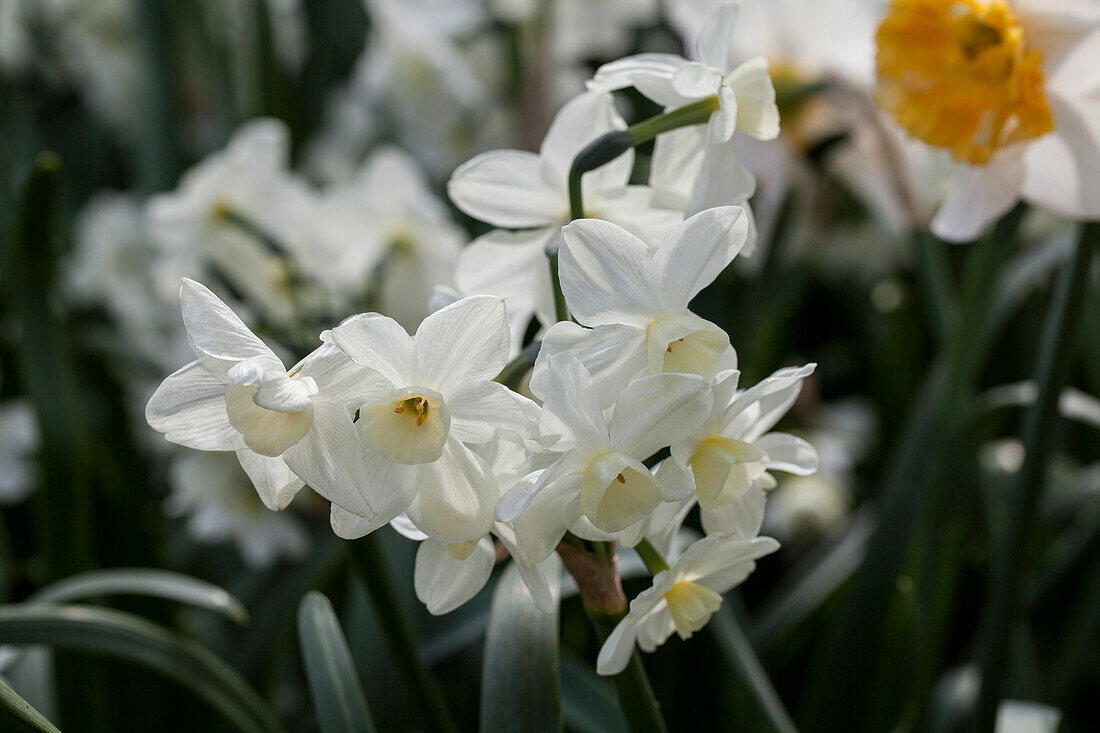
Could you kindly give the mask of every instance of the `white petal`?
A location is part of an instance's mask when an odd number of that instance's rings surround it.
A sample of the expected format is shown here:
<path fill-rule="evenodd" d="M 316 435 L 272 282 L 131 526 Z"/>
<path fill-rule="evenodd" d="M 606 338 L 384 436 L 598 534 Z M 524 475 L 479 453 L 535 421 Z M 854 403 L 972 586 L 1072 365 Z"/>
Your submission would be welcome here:
<path fill-rule="evenodd" d="M 717 121 L 713 117 L 708 127 L 708 141 L 704 157 L 702 171 L 685 215 L 689 216 L 709 208 L 742 203 L 752 196 L 755 190 L 756 182 L 752 174 L 736 157 L 734 141 L 716 142 L 717 134 L 714 130 Z"/>
<path fill-rule="evenodd" d="M 418 488 L 410 478 L 414 468 L 389 461 L 366 449 L 347 411 L 342 405 L 317 399 L 314 404 L 312 428 L 304 438 L 285 452 L 283 457 L 294 472 L 316 491 L 331 502 L 380 526 L 404 512 Z"/>
<path fill-rule="evenodd" d="M 439 461 L 418 466 L 417 495 L 406 511 L 415 525 L 431 538 L 444 543 L 455 543 L 472 541 L 488 533 L 493 523 L 493 508 L 500 495 L 499 483 L 481 458 L 457 440 L 448 440 Z"/>
<path fill-rule="evenodd" d="M 601 410 L 601 397 L 590 375 L 572 354 L 564 353 L 547 359 L 547 389 L 540 420 L 540 433 L 550 446 L 563 450 L 576 446 L 595 454 L 603 447 L 610 445 L 606 425 Z"/>
<path fill-rule="evenodd" d="M 352 360 L 334 344 L 324 343 L 291 369 L 289 373 L 294 375 L 313 379 L 319 393 L 324 399 L 341 401 L 358 408 L 365 400 L 364 392 L 369 391 L 375 380 L 371 378 L 375 375 L 365 370 L 363 366 Z"/>
<path fill-rule="evenodd" d="M 465 382 L 491 379 L 498 375 L 508 361 L 510 335 L 503 298 L 497 296 L 481 295 L 464 298 L 428 316 L 421 324 L 413 338 L 420 367 L 420 376 L 425 385 L 437 390 L 447 398 L 451 390 Z"/>
<path fill-rule="evenodd" d="M 720 69 L 726 69 L 729 62 L 729 47 L 740 11 L 740 3 L 727 3 L 718 8 L 709 16 L 700 29 L 696 45 L 697 52 L 701 60 L 707 65 Z"/>
<path fill-rule="evenodd" d="M 539 407 L 530 400 L 512 391 L 500 383 L 485 381 L 470 384 L 450 396 L 447 403 L 451 418 L 450 433 L 455 439 L 468 443 L 482 443 L 492 440 L 500 429 L 511 430 L 523 436 L 531 435 L 537 427 L 539 416 Z"/>
<path fill-rule="evenodd" d="M 478 155 L 455 170 L 448 184 L 448 195 L 458 208 L 473 217 L 499 227 L 508 228 L 543 227 L 559 223 L 569 210 L 565 191 L 555 184 L 543 160 L 537 154 L 515 150 L 498 150 Z"/>
<path fill-rule="evenodd" d="M 777 371 L 759 383 L 739 394 L 724 412 L 721 420 L 725 427 L 723 434 L 749 442 L 754 442 L 776 424 L 798 397 L 803 380 L 813 373 L 817 364 L 808 364 L 801 367 L 784 368 Z"/>
<path fill-rule="evenodd" d="M 1100 219 L 1100 187 L 1094 183 L 1100 178 L 1100 101 L 1093 95 L 1069 100 L 1061 95 L 1052 95 L 1050 101 L 1058 126 L 1056 131 L 1030 144 L 1025 155 L 1026 175 L 1022 185 L 1023 194 L 1026 198 L 1068 218 L 1091 220 Z"/>
<path fill-rule="evenodd" d="M 464 560 L 457 560 L 443 544 L 429 539 L 421 543 L 416 555 L 414 578 L 414 585 L 417 597 L 433 615 L 445 614 L 459 607 L 476 595 L 486 583 L 491 574 L 494 563 L 495 554 L 492 542 L 485 536 L 477 544 L 472 554 Z"/>
<path fill-rule="evenodd" d="M 693 472 L 672 457 L 662 461 L 654 472 L 658 485 L 661 489 L 663 497 L 666 502 L 686 501 L 694 498 L 695 486 Z"/>
<path fill-rule="evenodd" d="M 606 92 L 584 92 L 566 103 L 554 117 L 540 147 L 540 156 L 554 170 L 555 178 L 564 187 L 575 156 L 589 143 L 607 132 L 625 129 L 627 125 L 615 108 L 611 94 Z M 633 165 L 633 151 L 631 150 L 612 162 L 584 176 L 584 186 L 599 190 L 604 188 L 625 186 L 629 179 Z"/>
<path fill-rule="evenodd" d="M 776 432 L 765 434 L 754 443 L 768 454 L 768 469 L 783 471 L 800 475 L 808 475 L 817 471 L 819 463 L 817 451 L 805 440 L 789 434 Z"/>
<path fill-rule="evenodd" d="M 146 408 L 146 419 L 150 426 L 163 433 L 169 441 L 195 449 L 217 451 L 245 449 L 244 437 L 230 424 L 226 411 L 225 395 L 227 386 L 196 361 L 182 368 L 165 379 L 152 396 Z"/>
<path fill-rule="evenodd" d="M 405 514 L 400 514 L 389 522 L 390 526 L 399 534 L 408 539 L 415 541 L 423 541 L 428 539 L 427 535 L 420 531 Z"/>
<path fill-rule="evenodd" d="M 194 347 L 203 354 L 224 361 L 238 361 L 257 356 L 270 360 L 273 368 L 286 370 L 272 351 L 248 329 L 235 313 L 202 284 L 183 277 L 180 293 L 183 320 Z"/>
<path fill-rule="evenodd" d="M 260 455 L 246 448 L 235 452 L 241 466 L 250 479 L 258 494 L 267 508 L 274 510 L 285 509 L 304 485 L 303 481 L 291 471 L 282 457 L 269 457 Z"/>
<path fill-rule="evenodd" d="M 540 479 L 537 490 L 521 515 L 512 522 L 516 538 L 518 555 L 528 564 L 537 564 L 552 554 L 567 530 L 582 514 L 580 503 L 580 472 L 563 461 L 547 470 Z"/>
<path fill-rule="evenodd" d="M 662 448 L 683 440 L 696 430 L 710 414 L 711 395 L 704 380 L 700 377 L 678 374 L 659 374 L 645 377 L 634 382 L 623 391 L 616 405 L 610 424 L 611 443 L 614 448 L 643 460 Z"/>
<path fill-rule="evenodd" d="M 547 392 L 548 371 L 546 367 L 550 357 L 567 352 L 573 354 L 589 372 L 597 386 L 602 408 L 610 407 L 632 378 L 644 370 L 646 365 L 645 332 L 642 328 L 614 324 L 602 325 L 590 330 L 570 321 L 555 323 L 543 336 L 542 346 L 529 383 L 530 392 L 544 400 Z"/>
<path fill-rule="evenodd" d="M 597 660 L 597 672 L 601 675 L 616 675 L 623 671 L 629 663 L 634 650 L 636 639 L 636 618 L 628 615 L 615 627 L 600 649 Z"/>
<path fill-rule="evenodd" d="M 555 321 L 552 285 L 546 251 L 547 242 L 559 231 L 555 228 L 515 232 L 495 230 L 473 241 L 461 252 L 456 266 L 455 281 L 461 292 L 467 295 L 482 294 L 504 297 L 512 336 L 512 353 L 518 354 L 533 316 L 537 316 L 543 325 L 549 325 Z"/>
<path fill-rule="evenodd" d="M 772 538 L 764 537 L 757 537 L 747 540 L 736 537 L 725 537 L 713 534 L 710 538 L 721 539 L 712 545 L 707 553 L 692 566 L 692 571 L 703 576 L 697 582 L 720 593 L 724 593 L 742 582 L 755 568 L 755 560 L 774 552 L 779 548 L 779 543 Z"/>
<path fill-rule="evenodd" d="M 381 374 L 396 388 L 408 386 L 419 381 L 420 369 L 412 338 L 395 320 L 376 313 L 368 313 L 350 317 L 329 332 L 332 342 L 352 360 Z"/>
<path fill-rule="evenodd" d="M 699 62 L 688 62 L 678 68 L 672 78 L 672 85 L 675 92 L 683 97 L 692 99 L 708 97 L 717 93 L 722 81 L 722 74 L 720 70 Z"/>
<path fill-rule="evenodd" d="M 650 183 L 656 191 L 676 195 L 669 197 L 671 206 L 673 198 L 677 204 L 682 197 L 684 209 L 691 196 L 702 171 L 706 138 L 706 127 L 699 125 L 671 131 L 658 137 L 655 143 L 650 170 Z"/>
<path fill-rule="evenodd" d="M 973 240 L 982 233 L 984 228 L 1010 209 L 1019 197 L 1025 176 L 1023 157 L 1027 145 L 1016 145 L 997 154 L 989 164 L 984 166 L 969 166 L 964 168 L 931 222 L 931 229 L 936 236 L 951 241 L 960 242 Z"/>
<path fill-rule="evenodd" d="M 645 53 L 616 60 L 599 67 L 592 79 L 587 82 L 588 89 L 595 91 L 613 91 L 633 85 L 643 94 L 662 106 L 678 106 L 688 101 L 673 90 L 671 80 L 677 69 L 688 61 L 681 57 L 671 54 Z"/>
<path fill-rule="evenodd" d="M 579 322 L 588 326 L 615 323 L 646 325 L 651 315 L 657 313 L 656 296 L 657 284 L 652 282 L 648 268 L 650 253 L 648 245 L 621 227 L 606 221 L 584 219 L 575 221 L 563 228 L 564 241 L 560 254 L 560 270 L 561 286 L 570 310 Z"/>
<path fill-rule="evenodd" d="M 710 510 L 701 512 L 701 519 L 704 530 L 710 535 L 720 533 L 734 535 L 744 539 L 756 537 L 759 533 L 763 522 L 766 500 L 766 496 L 762 488 L 756 484 L 740 498 Z"/>
<path fill-rule="evenodd" d="M 308 409 L 312 397 L 318 393 L 317 385 L 311 377 L 304 377 L 300 379 L 291 378 L 282 370 L 275 372 L 269 372 L 254 392 L 253 399 L 257 405 L 266 409 L 285 413 L 300 412 Z"/>
<path fill-rule="evenodd" d="M 346 510 L 334 503 L 330 509 L 330 524 L 335 534 L 342 539 L 352 540 L 360 538 L 387 524 L 377 518 L 369 519 Z"/>
<path fill-rule="evenodd" d="M 660 283 L 662 303 L 666 313 L 674 313 L 687 307 L 693 297 L 718 277 L 745 245 L 749 236 L 749 220 L 742 206 L 723 206 L 706 210 L 689 218 L 670 232 L 655 252 L 653 258 L 651 280 Z"/>
<path fill-rule="evenodd" d="M 775 90 L 768 72 L 767 60 L 757 57 L 744 62 L 731 72 L 726 79 L 726 84 L 733 90 L 737 100 L 737 129 L 743 133 L 759 140 L 772 140 L 779 136 L 780 122 Z"/>

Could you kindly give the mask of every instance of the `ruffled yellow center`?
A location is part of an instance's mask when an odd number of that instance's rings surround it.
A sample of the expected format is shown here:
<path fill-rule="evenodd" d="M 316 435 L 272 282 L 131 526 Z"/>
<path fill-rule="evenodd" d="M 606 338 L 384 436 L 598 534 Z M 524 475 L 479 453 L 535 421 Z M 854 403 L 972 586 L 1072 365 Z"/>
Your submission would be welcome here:
<path fill-rule="evenodd" d="M 379 454 L 395 462 L 410 465 L 434 462 L 440 458 L 449 432 L 450 420 L 449 413 L 441 395 L 422 388 L 409 388 L 395 393 L 388 398 L 372 404 L 366 404 L 360 408 L 359 429 L 366 443 Z"/>
<path fill-rule="evenodd" d="M 876 34 L 877 64 L 876 100 L 910 134 L 934 146 L 947 148 L 957 160 L 972 164 L 986 164 L 996 151 L 1012 143 L 1034 139 L 1054 129 L 1055 122 L 1045 92 L 1041 52 L 1028 47 L 1024 31 L 1004 1 L 984 2 L 977 0 L 894 0 Z"/>
<path fill-rule="evenodd" d="M 686 580 L 679 580 L 664 595 L 675 628 L 680 638 L 687 639 L 695 632 L 704 627 L 711 617 L 720 607 L 722 598 L 720 594 L 700 584 Z"/>

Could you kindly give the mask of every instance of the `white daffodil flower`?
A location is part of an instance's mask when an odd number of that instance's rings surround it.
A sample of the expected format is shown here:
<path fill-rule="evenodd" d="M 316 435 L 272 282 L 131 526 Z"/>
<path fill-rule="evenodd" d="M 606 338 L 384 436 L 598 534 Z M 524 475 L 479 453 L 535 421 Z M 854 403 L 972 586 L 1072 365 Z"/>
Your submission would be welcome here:
<path fill-rule="evenodd" d="M 945 240 L 968 241 L 1022 199 L 1072 219 L 1100 219 L 1100 188 L 1094 184 L 1100 167 L 1100 64 L 1096 63 L 1100 32 L 1100 3 L 1063 0 L 1015 0 L 1011 2 L 981 2 L 977 0 L 893 0 L 877 32 L 877 71 L 876 100 L 907 133 L 935 148 L 948 150 L 959 164 L 957 179 L 931 223 L 932 231 Z"/>
<path fill-rule="evenodd" d="M 574 158 L 586 145 L 607 132 L 627 128 L 608 93 L 584 93 L 564 105 L 555 116 L 538 153 L 516 150 L 497 150 L 478 155 L 453 172 L 447 191 L 454 204 L 471 216 L 500 228 L 474 241 L 460 254 L 455 275 L 458 290 L 465 294 L 487 293 L 507 298 L 516 351 L 533 315 L 545 326 L 555 322 L 553 294 L 546 249 L 570 217 L 567 177 Z M 656 206 L 654 191 L 648 187 L 628 185 L 634 161 L 632 149 L 612 162 L 584 175 L 582 185 L 586 216 L 615 221 L 644 239 L 656 241 L 681 218 L 681 211 Z"/>
<path fill-rule="evenodd" d="M 733 148 L 734 133 L 738 131 L 759 140 L 771 140 L 779 135 L 779 114 L 766 60 L 757 56 L 731 69 L 729 47 L 738 11 L 738 4 L 728 4 L 716 11 L 702 28 L 697 41 L 698 62 L 672 54 L 648 53 L 626 57 L 601 66 L 588 84 L 590 90 L 606 92 L 631 86 L 665 108 L 675 108 L 710 99 L 715 111 L 710 117 L 705 133 L 695 127 L 677 130 L 658 138 L 654 155 L 657 160 L 674 156 L 665 146 L 672 146 L 676 157 L 697 162 L 700 171 L 691 185 L 692 195 L 686 214 L 690 215 L 711 207 L 743 202 L 753 194 L 755 181 L 751 173 L 738 161 Z M 693 171 L 696 166 L 690 165 L 685 171 Z"/>
<path fill-rule="evenodd" d="M 171 491 L 165 503 L 165 511 L 171 516 L 185 518 L 188 535 L 202 543 L 231 542 L 249 567 L 258 570 L 269 567 L 281 558 L 295 559 L 303 556 L 309 547 L 308 535 L 304 526 L 291 512 L 270 512 L 258 500 L 232 455 L 228 453 L 188 452 L 175 457 L 169 467 L 169 482 Z"/>
<path fill-rule="evenodd" d="M 684 374 L 656 374 L 637 380 L 620 393 L 608 421 L 600 406 L 608 401 L 588 371 L 572 354 L 564 353 L 550 358 L 547 365 L 547 388 L 540 421 L 540 434 L 548 450 L 562 455 L 532 483 L 522 485 L 505 496 L 497 506 L 496 519 L 513 523 L 522 558 L 528 563 L 541 561 L 551 553 L 567 530 L 583 514 L 599 531 L 617 533 L 643 521 L 667 496 L 643 461 L 664 447 L 680 441 L 696 429 L 710 412 L 711 395 L 702 377 Z"/>
<path fill-rule="evenodd" d="M 328 261 L 327 283 L 343 283 L 348 293 L 358 295 L 369 289 L 376 309 L 395 319 L 406 329 L 413 330 L 429 312 L 428 304 L 434 287 L 452 285 L 455 261 L 466 241 L 464 233 L 454 222 L 445 205 L 433 194 L 423 171 L 415 159 L 395 146 L 381 146 L 369 156 L 353 180 L 327 188 L 321 206 L 333 227 L 341 233 L 345 246 L 339 247 Z"/>
<path fill-rule="evenodd" d="M 242 467 L 252 480 L 264 504 L 273 509 L 284 509 L 304 483 L 288 469 L 281 456 L 313 430 L 316 406 L 330 399 L 338 409 L 343 409 L 341 399 L 356 399 L 356 373 L 364 371 L 332 346 L 323 346 L 288 372 L 271 348 L 253 334 L 223 302 L 201 284 L 185 278 L 180 289 L 183 320 L 197 359 L 166 378 L 146 405 L 146 421 L 173 443 L 203 451 L 235 451 Z"/>
<path fill-rule="evenodd" d="M 341 242 L 332 240 L 329 226 L 321 215 L 314 192 L 289 172 L 289 132 L 282 122 L 263 118 L 249 123 L 238 130 L 224 150 L 212 155 L 185 173 L 175 191 L 151 197 L 147 208 L 149 232 L 162 253 L 166 267 L 158 276 L 158 285 L 166 297 L 175 288 L 181 272 L 198 276 L 212 266 L 250 304 L 275 321 L 283 322 L 293 319 L 301 303 L 295 292 L 294 274 L 310 274 L 323 281 L 325 257 Z"/>
<path fill-rule="evenodd" d="M 742 497 L 757 483 L 768 489 L 776 485 L 768 470 L 778 470 L 806 476 L 817 470 L 818 454 L 808 442 L 789 434 L 769 431 L 787 411 L 800 393 L 803 380 L 811 374 L 816 365 L 811 364 L 803 367 L 782 369 L 747 390 L 737 391 L 739 372 L 732 370 L 717 375 L 712 386 L 714 399 L 711 413 L 699 429 L 686 439 L 671 445 L 671 458 L 662 465 L 660 475 L 672 497 L 683 500 L 695 496 L 705 516 Z"/>
<path fill-rule="evenodd" d="M 524 435 L 532 430 L 538 406 L 493 380 L 507 363 L 509 335 L 503 299 L 489 295 L 464 298 L 426 317 L 412 337 L 395 320 L 376 314 L 354 315 L 332 330 L 328 338 L 345 354 L 371 372 L 371 377 L 362 381 L 362 400 L 353 408 L 359 413 L 354 425 L 348 411 L 326 417 L 326 430 L 305 441 L 315 449 L 285 456 L 290 467 L 331 502 L 333 531 L 345 538 L 361 537 L 403 513 L 430 538 L 445 544 L 478 542 L 491 528 L 499 491 L 485 460 L 468 447 L 495 440 L 503 429 Z"/>
<path fill-rule="evenodd" d="M 631 601 L 629 611 L 608 637 L 598 655 L 597 670 L 600 675 L 613 675 L 622 671 L 628 664 L 635 642 L 644 652 L 652 652 L 675 632 L 684 640 L 705 626 L 722 603 L 722 594 L 739 584 L 753 572 L 756 560 L 778 549 L 779 544 L 771 538 L 761 537 L 747 539 L 734 535 L 714 534 L 695 542 L 667 569 L 654 576 L 652 585 Z"/>
<path fill-rule="evenodd" d="M 487 582 L 495 565 L 497 554 L 493 539 L 497 538 L 512 557 L 537 606 L 549 614 L 553 606 L 548 580 L 538 566 L 524 562 L 516 549 L 515 535 L 511 525 L 495 521 L 491 533 L 474 542 L 445 544 L 432 539 L 418 529 L 405 514 L 390 522 L 393 528 L 407 538 L 420 542 L 415 561 L 414 585 L 417 596 L 433 615 L 445 614 L 459 607 L 475 596 Z M 490 469 L 489 477 L 497 482 L 498 495 L 502 495 L 520 482 L 530 466 L 529 456 L 518 440 L 498 440 L 477 447 L 478 454 L 484 457 Z"/>
<path fill-rule="evenodd" d="M 559 322 L 545 334 L 542 349 L 531 378 L 531 391 L 539 397 L 547 393 L 547 358 L 566 351 L 574 353 L 601 384 L 602 406 L 608 406 L 633 378 L 643 374 L 686 373 L 709 379 L 721 368 L 734 368 L 736 359 L 727 335 L 720 327 L 691 313 L 688 306 L 693 297 L 716 278 L 749 241 L 750 225 L 744 209 L 736 205 L 705 210 L 675 227 L 659 246 L 652 247 L 611 222 L 581 219 L 563 228 L 564 242 L 560 254 L 560 280 L 567 303 L 578 323 Z"/>

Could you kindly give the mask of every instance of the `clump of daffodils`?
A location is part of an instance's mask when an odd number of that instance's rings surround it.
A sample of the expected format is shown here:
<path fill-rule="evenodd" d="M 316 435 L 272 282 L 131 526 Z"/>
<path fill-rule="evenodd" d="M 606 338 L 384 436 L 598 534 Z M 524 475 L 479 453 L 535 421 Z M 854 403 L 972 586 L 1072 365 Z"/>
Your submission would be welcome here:
<path fill-rule="evenodd" d="M 784 369 L 755 385 L 743 385 L 728 333 L 690 310 L 691 300 L 738 257 L 752 254 L 757 233 L 746 200 L 755 184 L 731 146 L 736 134 L 771 140 L 779 133 L 775 94 L 763 58 L 728 64 L 734 11 L 723 7 L 700 32 L 700 62 L 673 56 L 629 57 L 599 69 L 586 92 L 563 106 L 537 153 L 509 150 L 481 154 L 455 171 L 448 190 L 458 208 L 497 227 L 458 254 L 453 278 L 427 263 L 454 260 L 453 231 L 440 211 L 430 226 L 412 226 L 401 213 L 424 204 L 408 162 L 391 153 L 376 159 L 361 180 L 321 205 L 318 193 L 282 174 L 283 142 L 277 128 L 255 128 L 221 159 L 190 175 L 179 193 L 162 199 L 154 214 L 176 237 L 225 241 L 219 249 L 256 262 L 290 262 L 293 271 L 269 269 L 270 278 L 250 300 L 245 268 L 226 263 L 247 306 L 270 319 L 293 320 L 305 306 L 315 312 L 349 301 L 325 296 L 302 304 L 293 277 L 346 296 L 359 278 L 380 278 L 379 302 L 443 285 L 432 299 L 436 309 L 416 325 L 416 304 L 406 303 L 397 320 L 373 311 L 350 316 L 323 332 L 310 354 L 292 364 L 213 291 L 186 278 L 179 292 L 193 360 L 163 381 L 147 404 L 147 420 L 171 442 L 203 451 L 233 452 L 268 509 L 283 510 L 305 485 L 329 502 L 332 529 L 343 538 L 356 539 L 387 524 L 419 544 L 414 581 L 417 594 L 433 614 L 449 612 L 475 595 L 503 556 L 516 563 L 536 605 L 549 611 L 554 601 L 541 563 L 561 547 L 606 558 L 617 547 L 636 548 L 654 576 L 652 586 L 623 607 L 602 609 L 623 616 L 599 656 L 600 673 L 618 673 L 637 645 L 649 652 L 675 632 L 685 639 L 705 625 L 730 590 L 779 544 L 758 536 L 774 471 L 804 475 L 816 471 L 817 452 L 803 440 L 775 430 L 815 365 Z M 609 92 L 629 85 L 663 105 L 680 127 L 658 141 L 649 184 L 631 184 L 631 152 L 583 176 L 579 218 L 569 168 L 580 151 L 604 136 L 630 133 Z M 706 535 L 675 556 L 672 539 L 696 504 Z M 369 234 L 351 261 L 324 257 L 358 229 Z M 326 211 L 318 228 L 280 227 L 295 209 Z M 389 201 L 367 217 L 339 204 L 343 197 Z M 613 563 L 603 579 L 576 578 L 586 599 L 585 582 L 619 583 Z M 251 153 L 262 156 L 266 169 L 241 165 Z"/>

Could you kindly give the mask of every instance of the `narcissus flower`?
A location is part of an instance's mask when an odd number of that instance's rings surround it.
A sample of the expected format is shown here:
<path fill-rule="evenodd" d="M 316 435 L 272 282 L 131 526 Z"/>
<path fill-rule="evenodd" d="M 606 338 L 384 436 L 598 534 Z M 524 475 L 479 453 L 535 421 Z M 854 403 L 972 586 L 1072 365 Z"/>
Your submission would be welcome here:
<path fill-rule="evenodd" d="M 754 570 L 757 559 L 778 549 L 779 544 L 771 538 L 761 537 L 746 539 L 735 535 L 713 534 L 694 543 L 667 569 L 654 576 L 652 585 L 631 601 L 629 611 L 610 634 L 598 655 L 597 668 L 600 675 L 615 675 L 627 667 L 635 642 L 643 651 L 652 652 L 675 632 L 685 640 L 705 626 L 711 617 L 721 606 L 722 594 L 741 583 Z"/>
<path fill-rule="evenodd" d="M 665 493 L 643 461 L 664 447 L 681 440 L 696 429 L 710 412 L 711 396 L 702 377 L 683 374 L 656 374 L 637 380 L 620 393 L 608 420 L 599 406 L 609 401 L 587 370 L 573 355 L 566 353 L 549 359 L 546 397 L 541 415 L 540 434 L 547 449 L 561 456 L 531 484 L 510 492 L 497 506 L 496 519 L 514 524 L 522 556 L 529 562 L 537 562 L 549 555 L 568 529 L 582 514 L 597 528 L 605 532 L 620 532 L 642 521 L 664 500 Z"/>
<path fill-rule="evenodd" d="M 1100 66 L 1095 61 L 1100 42 L 1100 5 L 1052 0 L 893 0 L 877 34 L 877 101 L 906 132 L 932 146 L 948 150 L 961 165 L 958 181 L 932 221 L 933 232 L 950 240 L 969 240 L 1022 197 L 1071 218 L 1100 218 L 1100 190 L 1090 184 L 1100 171 Z"/>
<path fill-rule="evenodd" d="M 699 429 L 686 439 L 671 446 L 672 458 L 662 466 L 661 477 L 679 500 L 695 497 L 704 513 L 713 511 L 743 496 L 757 483 L 769 489 L 775 485 L 767 470 L 778 470 L 803 475 L 817 471 L 818 456 L 813 447 L 800 438 L 786 433 L 768 432 L 788 410 L 799 394 L 803 380 L 813 372 L 813 364 L 801 368 L 781 370 L 747 390 L 737 391 L 739 372 L 730 371 L 717 375 L 713 385 L 714 402 L 711 413 Z"/>
<path fill-rule="evenodd" d="M 735 67 L 730 66 L 729 46 L 738 11 L 738 4 L 727 4 L 717 10 L 704 25 L 697 40 L 698 62 L 671 54 L 647 53 L 623 58 L 601 66 L 588 84 L 589 89 L 606 92 L 631 86 L 665 108 L 675 108 L 694 103 L 709 104 L 713 110 L 704 136 L 695 129 L 678 130 L 658 139 L 658 146 L 671 143 L 682 149 L 684 141 L 694 142 L 697 149 L 704 150 L 702 168 L 686 213 L 690 215 L 710 207 L 743 202 L 751 196 L 755 187 L 753 176 L 737 159 L 733 149 L 733 138 L 736 131 L 761 140 L 771 140 L 779 135 L 779 113 L 766 59 L 755 57 Z"/>
<path fill-rule="evenodd" d="M 180 291 L 183 320 L 197 359 L 166 378 L 147 403 L 146 421 L 172 442 L 198 450 L 235 451 L 265 504 L 271 509 L 283 509 L 304 484 L 289 471 L 281 456 L 314 430 L 316 406 L 327 401 L 339 405 L 341 399 L 356 399 L 355 375 L 362 370 L 332 346 L 323 347 L 288 371 L 270 347 L 256 337 L 223 302 L 201 284 L 184 278 Z"/>
<path fill-rule="evenodd" d="M 560 255 L 561 285 L 567 303 L 578 323 L 559 322 L 545 334 L 542 350 L 531 380 L 531 390 L 538 396 L 546 393 L 546 358 L 567 351 L 577 356 L 602 386 L 600 393 L 606 407 L 633 378 L 642 374 L 687 373 L 709 379 L 721 368 L 732 368 L 736 359 L 725 331 L 690 312 L 688 305 L 694 296 L 713 281 L 750 240 L 750 225 L 745 210 L 738 206 L 711 208 L 676 226 L 658 246 L 652 247 L 615 224 L 594 220 L 579 220 L 563 228 L 564 242 Z"/>
<path fill-rule="evenodd" d="M 502 429 L 521 435 L 532 430 L 538 406 L 493 381 L 508 360 L 509 335 L 504 304 L 500 297 L 476 296 L 457 301 L 425 318 L 413 337 L 392 319 L 374 313 L 348 318 L 329 333 L 332 343 L 372 374 L 361 381 L 362 392 L 354 425 L 351 413 L 334 414 L 328 434 L 316 434 L 316 450 L 302 456 L 287 456 L 288 464 L 316 490 L 332 502 L 332 525 L 338 535 L 350 538 L 362 536 L 405 512 L 418 529 L 439 542 L 450 544 L 479 541 L 490 529 L 499 492 L 485 461 L 468 446 L 494 441 Z M 310 461 L 321 454 L 329 460 Z"/>

